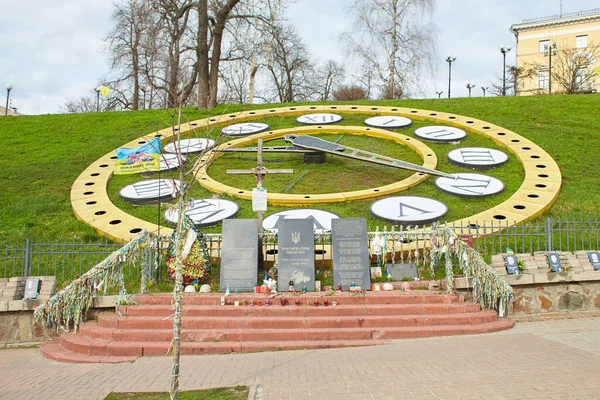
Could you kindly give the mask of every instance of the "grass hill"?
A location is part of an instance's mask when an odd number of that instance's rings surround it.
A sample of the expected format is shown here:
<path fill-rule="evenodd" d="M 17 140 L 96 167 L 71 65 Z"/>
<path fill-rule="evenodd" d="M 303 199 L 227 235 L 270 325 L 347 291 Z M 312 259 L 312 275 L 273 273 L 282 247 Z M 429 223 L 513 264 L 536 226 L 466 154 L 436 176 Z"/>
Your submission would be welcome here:
<path fill-rule="evenodd" d="M 97 233 L 74 217 L 69 201 L 70 187 L 77 176 L 91 163 L 101 156 L 135 138 L 169 126 L 172 120 L 168 112 L 163 110 L 143 110 L 145 111 L 10 117 L 0 119 L 0 137 L 3 143 L 0 152 L 0 243 L 21 243 L 25 238 L 51 240 L 89 240 L 98 238 Z M 502 126 L 534 141 L 548 152 L 560 165 L 563 176 L 563 185 L 559 199 L 547 214 L 554 216 L 596 216 L 600 214 L 600 167 L 595 154 L 600 148 L 600 95 L 582 95 L 578 96 L 556 95 L 552 96 L 472 98 L 360 102 L 364 104 L 407 107 L 449 112 L 481 119 Z M 221 106 L 211 111 L 212 115 L 249 109 L 249 106 L 231 106 Z M 365 209 L 345 204 L 332 206 L 349 211 L 342 216 L 357 216 Z M 184 113 L 187 120 L 194 120 L 206 117 L 207 113 L 188 108 Z M 154 211 L 134 210 L 131 206 L 119 204 L 113 193 L 113 200 L 121 207 L 144 217 Z M 244 210 L 240 217 L 252 218 L 251 211 Z M 251 108 L 268 107 L 256 105 Z"/>

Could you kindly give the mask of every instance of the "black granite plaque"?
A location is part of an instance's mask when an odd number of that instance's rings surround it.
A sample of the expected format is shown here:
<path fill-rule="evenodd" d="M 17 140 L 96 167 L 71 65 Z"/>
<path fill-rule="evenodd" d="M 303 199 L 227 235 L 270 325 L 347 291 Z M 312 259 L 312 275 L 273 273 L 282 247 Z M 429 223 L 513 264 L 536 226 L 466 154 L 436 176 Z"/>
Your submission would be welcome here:
<path fill-rule="evenodd" d="M 386 269 L 391 275 L 394 280 L 398 281 L 404 278 L 409 278 L 413 279 L 418 277 L 417 266 L 413 263 L 397 263 L 393 264 L 386 264 Z"/>
<path fill-rule="evenodd" d="M 354 283 L 364 289 L 370 289 L 370 275 L 369 270 L 370 262 L 368 250 L 368 241 L 366 225 L 366 219 L 362 218 L 355 219 L 332 219 L 332 241 L 333 263 L 334 283 L 336 288 L 340 282 L 343 290 L 348 290 L 351 286 Z"/>
<path fill-rule="evenodd" d="M 588 257 L 595 271 L 596 270 L 600 270 L 600 252 L 588 252 Z"/>
<path fill-rule="evenodd" d="M 519 274 L 518 261 L 517 257 L 514 255 L 506 255 L 505 257 L 504 255 L 505 266 L 508 274 L 510 275 Z"/>
<path fill-rule="evenodd" d="M 27 278 L 26 283 L 24 295 L 24 299 L 27 300 L 38 299 L 39 278 Z"/>
<path fill-rule="evenodd" d="M 281 292 L 289 287 L 289 282 L 293 280 L 295 290 L 301 290 L 305 287 L 310 291 L 315 291 L 315 257 L 313 219 L 282 219 L 279 221 L 278 240 L 278 286 Z"/>
<path fill-rule="evenodd" d="M 547 256 L 549 265 L 552 272 L 562 272 L 562 267 L 559 254 L 557 253 L 548 253 Z"/>
<path fill-rule="evenodd" d="M 231 292 L 237 291 L 253 291 L 257 283 L 258 267 L 258 224 L 257 220 L 240 219 L 223 219 L 220 277 L 220 291 L 225 292 L 228 286 Z"/>

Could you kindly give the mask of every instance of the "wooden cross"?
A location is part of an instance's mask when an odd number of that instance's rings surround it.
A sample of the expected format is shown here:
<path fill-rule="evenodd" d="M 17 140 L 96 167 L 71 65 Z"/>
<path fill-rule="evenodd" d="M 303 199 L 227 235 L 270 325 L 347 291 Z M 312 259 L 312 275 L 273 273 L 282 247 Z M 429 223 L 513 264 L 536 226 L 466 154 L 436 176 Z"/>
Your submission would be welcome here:
<path fill-rule="evenodd" d="M 240 170 L 236 169 L 226 170 L 226 174 L 253 174 L 256 176 L 257 188 L 262 189 L 264 180 L 267 174 L 291 174 L 294 172 L 293 169 L 279 169 L 269 170 L 263 166 L 263 156 L 262 147 L 263 141 L 262 139 L 258 139 L 257 165 L 258 166 L 250 170 Z"/>
<path fill-rule="evenodd" d="M 226 170 L 226 174 L 254 174 L 256 178 L 257 189 L 262 189 L 264 180 L 267 174 L 291 174 L 295 171 L 292 169 L 279 169 L 269 170 L 263 166 L 262 150 L 263 140 L 258 138 L 257 167 L 250 170 L 237 170 L 239 169 Z M 262 233 L 263 229 L 262 225 L 263 217 L 263 211 L 257 211 L 258 216 L 259 248 L 259 266 L 262 270 L 263 266 L 262 237 Z"/>

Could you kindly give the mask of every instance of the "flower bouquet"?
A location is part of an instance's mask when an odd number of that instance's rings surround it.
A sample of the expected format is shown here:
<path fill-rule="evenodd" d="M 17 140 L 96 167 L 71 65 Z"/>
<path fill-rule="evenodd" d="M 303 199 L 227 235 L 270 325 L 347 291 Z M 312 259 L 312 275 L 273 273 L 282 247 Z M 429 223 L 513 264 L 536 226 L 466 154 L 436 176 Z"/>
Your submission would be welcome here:
<path fill-rule="evenodd" d="M 210 266 L 205 257 L 201 246 L 200 246 L 197 241 L 192 246 L 190 252 L 187 257 L 182 263 L 182 267 L 181 271 L 183 278 L 183 285 L 189 285 L 196 281 L 200 281 L 208 275 Z M 167 265 L 170 276 L 175 280 L 175 255 L 170 255 L 167 260 Z"/>

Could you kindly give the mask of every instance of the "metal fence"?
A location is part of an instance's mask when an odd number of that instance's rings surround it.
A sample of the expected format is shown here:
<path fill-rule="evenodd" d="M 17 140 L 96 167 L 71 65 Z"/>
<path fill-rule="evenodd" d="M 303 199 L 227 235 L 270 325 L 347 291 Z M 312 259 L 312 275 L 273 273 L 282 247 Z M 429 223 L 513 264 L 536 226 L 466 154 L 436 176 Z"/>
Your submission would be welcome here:
<path fill-rule="evenodd" d="M 23 276 L 56 276 L 58 285 L 73 280 L 104 260 L 108 255 L 122 247 L 125 243 L 116 243 L 107 241 L 85 242 L 34 241 L 27 239 L 23 245 L 8 245 L 0 246 L 0 277 L 5 278 Z M 151 271 L 160 272 L 161 268 L 157 268 L 158 252 L 150 252 L 149 260 L 143 260 L 151 267 Z M 125 279 L 130 278 L 136 279 L 141 275 L 139 264 L 136 268 L 127 270 Z"/>
<path fill-rule="evenodd" d="M 508 247 L 516 253 L 532 253 L 540 251 L 557 251 L 600 250 L 600 221 L 595 217 L 547 219 L 543 221 L 518 225 L 497 222 L 468 224 L 464 226 L 451 226 L 459 235 L 481 253 L 484 258 L 489 261 L 492 255 L 506 252 Z M 0 246 L 0 277 L 27 276 L 44 276 L 53 275 L 57 277 L 57 283 L 69 281 L 86 272 L 114 251 L 120 248 L 122 244 L 103 241 L 83 243 L 79 242 L 36 242 L 28 240 L 22 245 L 8 245 Z M 385 234 L 387 246 L 385 250 L 397 262 L 411 261 L 415 254 L 414 250 L 428 247 L 430 232 L 412 227 L 387 226 L 371 228 L 369 235 L 369 250 L 377 258 L 372 242 L 376 236 Z M 315 258 L 317 271 L 321 271 L 330 265 L 331 251 L 330 252 L 331 235 L 327 233 L 315 235 Z M 163 251 L 153 251 L 146 262 L 151 268 L 153 278 L 159 281 L 167 278 Z M 277 260 L 277 235 L 267 234 L 263 241 L 263 254 L 266 267 L 272 265 Z M 210 255 L 216 263 L 220 259 L 222 244 L 221 234 L 207 234 L 205 236 Z M 139 269 L 131 269 L 126 273 L 136 280 L 140 275 Z M 416 251 L 417 257 L 426 262 L 427 255 L 426 251 Z"/>

